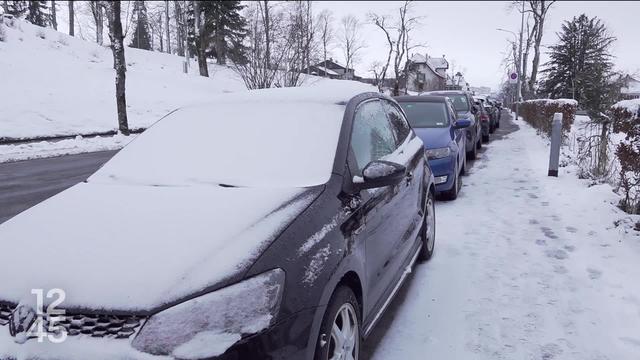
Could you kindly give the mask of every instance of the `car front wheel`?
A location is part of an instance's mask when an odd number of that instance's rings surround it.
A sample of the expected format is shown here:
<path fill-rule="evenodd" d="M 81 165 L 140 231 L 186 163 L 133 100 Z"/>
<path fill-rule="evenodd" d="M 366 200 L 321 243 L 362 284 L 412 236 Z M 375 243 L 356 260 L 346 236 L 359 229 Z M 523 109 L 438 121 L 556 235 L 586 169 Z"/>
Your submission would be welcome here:
<path fill-rule="evenodd" d="M 361 346 L 359 305 L 354 293 L 349 287 L 344 286 L 340 286 L 333 295 L 326 310 L 322 323 L 314 359 L 317 360 L 356 360 L 360 359 L 360 344 Z"/>
<path fill-rule="evenodd" d="M 421 232 L 422 247 L 419 254 L 419 260 L 423 262 L 428 261 L 433 254 L 435 242 L 436 231 L 435 208 L 435 203 L 433 194 L 429 191 L 427 197 Z"/>

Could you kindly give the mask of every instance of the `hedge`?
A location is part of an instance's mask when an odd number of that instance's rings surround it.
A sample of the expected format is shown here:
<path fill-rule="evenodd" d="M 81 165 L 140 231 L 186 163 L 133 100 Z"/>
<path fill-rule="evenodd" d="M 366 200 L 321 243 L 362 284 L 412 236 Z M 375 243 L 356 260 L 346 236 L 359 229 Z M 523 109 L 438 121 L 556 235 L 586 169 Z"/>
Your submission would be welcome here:
<path fill-rule="evenodd" d="M 519 115 L 528 123 L 541 132 L 550 136 L 553 117 L 555 113 L 559 112 L 563 114 L 563 131 L 569 132 L 574 121 L 577 108 L 577 101 L 569 99 L 537 99 L 535 100 L 529 100 L 519 103 Z"/>

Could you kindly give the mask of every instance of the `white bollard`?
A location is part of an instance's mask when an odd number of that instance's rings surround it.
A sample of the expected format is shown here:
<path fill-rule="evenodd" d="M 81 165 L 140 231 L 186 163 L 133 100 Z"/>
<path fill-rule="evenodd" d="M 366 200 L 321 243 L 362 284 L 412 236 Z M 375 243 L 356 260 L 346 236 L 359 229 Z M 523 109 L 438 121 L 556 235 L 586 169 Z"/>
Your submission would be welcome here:
<path fill-rule="evenodd" d="M 551 144 L 549 164 L 548 176 L 553 176 L 557 177 L 558 175 L 560 149 L 562 138 L 562 125 L 563 113 L 555 113 L 553 118 L 551 136 Z"/>

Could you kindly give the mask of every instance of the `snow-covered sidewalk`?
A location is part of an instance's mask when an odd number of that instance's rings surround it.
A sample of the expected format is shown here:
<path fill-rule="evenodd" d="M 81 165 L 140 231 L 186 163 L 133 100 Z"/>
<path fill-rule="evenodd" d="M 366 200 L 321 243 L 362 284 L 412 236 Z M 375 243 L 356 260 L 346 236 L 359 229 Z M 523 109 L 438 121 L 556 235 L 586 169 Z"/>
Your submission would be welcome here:
<path fill-rule="evenodd" d="M 587 359 L 636 360 L 640 358 L 640 237 L 614 226 L 614 222 L 627 216 L 611 204 L 617 201 L 608 184 L 589 187 L 575 176 L 575 167 L 561 168 L 560 178 L 547 177 L 548 145 L 524 121 L 517 121 L 520 130 L 490 144 L 488 150 L 465 179 L 465 185 L 459 199 L 453 202 L 438 203 L 436 252 L 430 263 L 417 266 L 412 279 L 367 344 L 374 360 L 403 359 L 492 359 Z"/>

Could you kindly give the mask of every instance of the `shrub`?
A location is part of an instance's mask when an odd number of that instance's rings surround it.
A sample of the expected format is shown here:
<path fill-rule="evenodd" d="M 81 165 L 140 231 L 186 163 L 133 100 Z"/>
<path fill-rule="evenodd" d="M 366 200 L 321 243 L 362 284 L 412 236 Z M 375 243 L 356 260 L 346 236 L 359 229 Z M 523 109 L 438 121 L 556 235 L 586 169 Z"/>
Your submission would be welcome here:
<path fill-rule="evenodd" d="M 551 134 L 551 127 L 554 114 L 558 112 L 563 114 L 563 130 L 566 132 L 570 131 L 571 127 L 575 118 L 575 114 L 577 109 L 577 101 L 568 99 L 538 99 L 536 100 L 529 100 L 519 103 L 519 115 L 528 123 L 540 132 L 549 135 Z"/>
<path fill-rule="evenodd" d="M 610 111 L 610 117 L 613 123 L 613 133 L 622 133 L 625 137 L 617 146 L 616 151 L 616 155 L 620 164 L 620 187 L 623 197 L 620 203 L 620 208 L 627 212 L 636 214 L 640 213 L 640 99 L 633 100 L 621 101 L 613 106 Z"/>

